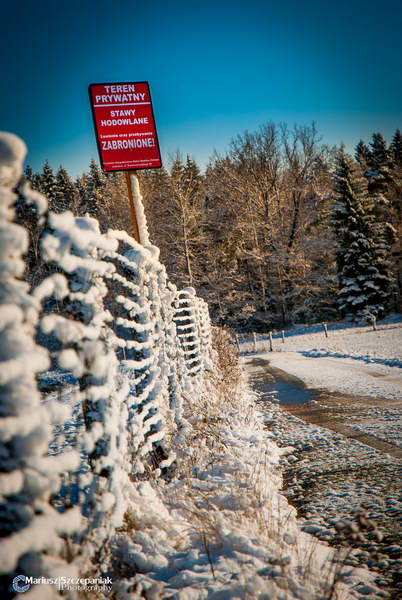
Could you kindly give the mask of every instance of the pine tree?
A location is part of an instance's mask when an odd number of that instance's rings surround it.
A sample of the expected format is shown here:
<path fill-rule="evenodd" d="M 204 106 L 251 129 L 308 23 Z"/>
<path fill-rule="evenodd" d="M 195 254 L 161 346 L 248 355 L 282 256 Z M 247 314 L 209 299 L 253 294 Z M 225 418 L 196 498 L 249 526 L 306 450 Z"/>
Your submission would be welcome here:
<path fill-rule="evenodd" d="M 86 194 L 88 175 L 87 173 L 83 173 L 82 175 L 77 177 L 74 183 L 76 189 L 78 194 L 78 199 L 77 214 L 83 216 L 86 212 Z"/>
<path fill-rule="evenodd" d="M 57 183 L 53 170 L 48 161 L 44 163 L 43 169 L 39 183 L 39 189 L 47 198 L 50 210 L 56 210 L 58 202 Z"/>
<path fill-rule="evenodd" d="M 40 191 L 42 175 L 34 172 L 28 164 L 16 190 L 18 198 L 15 204 L 15 208 L 16 222 L 24 227 L 28 233 L 29 237 L 29 242 L 27 251 L 24 258 L 26 263 L 26 280 L 33 286 L 37 285 L 45 276 L 47 272 L 46 266 L 41 256 L 40 249 L 40 241 L 44 230 L 45 222 L 44 217 L 39 214 L 38 208 L 36 202 L 28 201 L 25 187 L 28 183 L 33 190 Z"/>
<path fill-rule="evenodd" d="M 367 181 L 360 173 L 358 167 L 351 157 L 342 149 L 339 154 L 334 177 L 335 204 L 333 214 L 333 224 L 338 245 L 336 253 L 339 284 L 338 300 L 341 313 L 357 320 L 369 316 L 381 317 L 386 313 L 392 279 L 388 257 L 390 238 L 390 226 L 383 221 L 373 198 L 369 193 Z"/>
<path fill-rule="evenodd" d="M 367 167 L 371 157 L 371 153 L 369 148 L 366 143 L 362 140 L 360 140 L 356 147 L 355 152 L 355 157 L 358 163 L 364 167 Z"/>
<path fill-rule="evenodd" d="M 371 150 L 367 164 L 368 168 L 364 174 L 368 181 L 368 189 L 371 194 L 382 194 L 386 193 L 389 184 L 392 178 L 391 175 L 391 165 L 392 161 L 391 152 L 387 145 L 387 144 L 381 133 L 375 133 L 372 137 L 372 142 L 370 142 Z"/>
<path fill-rule="evenodd" d="M 27 165 L 24 171 L 23 177 L 32 183 L 34 176 L 34 174 L 32 168 L 29 166 L 31 165 Z"/>
<path fill-rule="evenodd" d="M 394 299 L 394 310 L 402 312 L 402 136 L 401 131 L 397 129 L 391 143 L 390 149 L 392 157 L 392 180 L 390 184 L 388 193 L 389 199 L 390 220 L 396 231 L 396 238 L 392 247 L 391 258 L 396 284 Z"/>
<path fill-rule="evenodd" d="M 39 191 L 41 190 L 41 185 L 42 175 L 39 173 L 34 173 L 30 165 L 27 165 L 24 171 L 23 177 L 25 181 L 29 181 L 31 184 L 32 189 Z"/>
<path fill-rule="evenodd" d="M 66 210 L 70 210 L 75 214 L 77 213 L 78 199 L 78 191 L 67 171 L 63 166 L 60 166 L 56 175 L 56 185 L 57 205 L 55 209 L 56 212 L 61 212 Z"/>
<path fill-rule="evenodd" d="M 371 149 L 370 163 L 373 168 L 380 168 L 384 165 L 388 163 L 390 159 L 390 152 L 388 148 L 385 140 L 381 133 L 374 133 L 372 137 L 372 142 L 370 142 Z"/>
<path fill-rule="evenodd" d="M 106 190 L 107 184 L 107 180 L 105 175 L 97 163 L 92 159 L 86 181 L 85 199 L 82 207 L 84 212 L 99 219 L 104 215 L 107 205 Z"/>
<path fill-rule="evenodd" d="M 401 130 L 397 129 L 392 140 L 390 148 L 394 164 L 401 166 L 402 168 L 402 135 Z"/>

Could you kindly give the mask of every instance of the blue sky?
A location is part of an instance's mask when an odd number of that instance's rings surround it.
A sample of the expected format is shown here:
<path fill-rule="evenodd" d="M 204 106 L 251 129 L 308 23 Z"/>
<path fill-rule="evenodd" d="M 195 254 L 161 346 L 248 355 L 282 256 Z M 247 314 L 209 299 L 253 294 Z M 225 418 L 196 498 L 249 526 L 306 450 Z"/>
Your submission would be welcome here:
<path fill-rule="evenodd" d="M 29 151 L 27 162 L 38 171 L 47 158 L 55 169 L 62 163 L 74 176 L 86 170 L 92 157 L 98 159 L 87 90 L 89 83 L 145 80 L 150 82 L 161 149 L 164 156 L 178 149 L 185 155 L 190 153 L 203 167 L 215 149 L 224 151 L 231 138 L 247 129 L 252 131 L 268 121 L 307 124 L 314 120 L 325 144 L 345 143 L 351 151 L 361 137 L 369 141 L 372 132 L 381 131 L 389 141 L 397 127 L 402 128 L 402 46 L 401 39 L 402 3 L 398 0 L 338 0 L 331 4 L 318 0 L 262 0 L 185 2 L 147 1 L 49 2 L 28 2 L 2 6 L 0 129 L 16 133 L 26 141 Z"/>

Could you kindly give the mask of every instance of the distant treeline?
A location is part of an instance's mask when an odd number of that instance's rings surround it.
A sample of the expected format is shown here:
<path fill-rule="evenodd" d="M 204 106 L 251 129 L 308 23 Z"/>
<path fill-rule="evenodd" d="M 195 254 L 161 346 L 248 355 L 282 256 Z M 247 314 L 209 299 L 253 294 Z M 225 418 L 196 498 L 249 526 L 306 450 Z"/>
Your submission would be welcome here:
<path fill-rule="evenodd" d="M 401 311 L 402 285 L 402 134 L 398 128 L 389 145 L 380 133 L 375 133 L 369 143 L 359 141 L 353 158 L 344 149 L 323 145 L 314 126 L 289 128 L 269 122 L 254 132 L 246 132 L 233 139 L 226 154 L 213 154 L 204 174 L 189 155 L 185 159 L 178 153 L 170 158 L 169 167 L 140 172 L 139 176 L 152 242 L 161 249 L 161 260 L 166 266 L 171 279 L 180 287 L 191 286 L 209 303 L 214 321 L 241 330 L 266 330 L 301 322 L 306 323 L 338 318 L 367 319 Z M 62 166 L 55 174 L 47 161 L 41 173 L 34 173 L 28 166 L 23 177 L 47 196 L 52 210 L 59 212 L 68 209 L 79 215 L 88 213 L 98 218 L 104 228 L 132 230 L 124 173 L 105 174 L 93 160 L 88 171 L 74 181 Z M 19 217 L 30 230 L 29 276 L 34 283 L 43 277 L 44 266 L 39 263 L 37 248 L 45 225 L 38 220 L 34 210 L 20 204 Z"/>

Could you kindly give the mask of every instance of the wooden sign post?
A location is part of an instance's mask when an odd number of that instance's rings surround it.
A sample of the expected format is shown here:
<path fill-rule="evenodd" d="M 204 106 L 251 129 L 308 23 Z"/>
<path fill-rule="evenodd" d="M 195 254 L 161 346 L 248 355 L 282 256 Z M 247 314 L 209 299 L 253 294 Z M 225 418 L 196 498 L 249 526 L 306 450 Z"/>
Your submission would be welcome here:
<path fill-rule="evenodd" d="M 125 175 L 129 202 L 133 228 L 134 238 L 138 243 L 141 243 L 139 230 L 137 218 L 134 201 L 133 196 L 133 192 L 131 180 L 131 175 L 136 173 L 133 171 L 125 171 Z"/>

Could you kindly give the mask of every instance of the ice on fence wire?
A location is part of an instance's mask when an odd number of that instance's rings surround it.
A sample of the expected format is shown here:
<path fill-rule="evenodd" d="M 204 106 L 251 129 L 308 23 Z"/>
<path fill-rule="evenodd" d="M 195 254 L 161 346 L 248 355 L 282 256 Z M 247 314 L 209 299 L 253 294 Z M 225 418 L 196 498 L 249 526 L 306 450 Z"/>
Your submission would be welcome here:
<path fill-rule="evenodd" d="M 59 474 L 64 470 L 76 467 L 77 461 L 76 453 L 71 451 L 58 457 L 47 456 L 51 430 L 51 415 L 41 403 L 35 377 L 49 366 L 48 350 L 38 346 L 34 338 L 39 317 L 39 303 L 29 292 L 29 285 L 19 280 L 24 270 L 23 254 L 27 248 L 28 233 L 20 226 L 12 223 L 16 194 L 12 191 L 22 173 L 22 162 L 25 155 L 25 144 L 12 134 L 0 133 L 0 214 L 2 218 L 0 226 L 0 281 L 2 289 L 0 300 L 0 339 L 1 345 L 0 372 L 0 485 L 2 492 L 1 505 L 2 519 L 6 525 L 5 533 L 0 540 L 0 570 L 2 574 L 24 571 L 23 563 L 29 553 L 34 558 L 42 557 L 41 570 L 43 574 L 49 573 L 49 562 L 43 553 L 52 552 L 59 553 L 62 533 L 71 533 L 79 529 L 80 511 L 69 511 L 65 514 L 59 514 L 50 502 L 51 496 L 60 486 Z"/>

